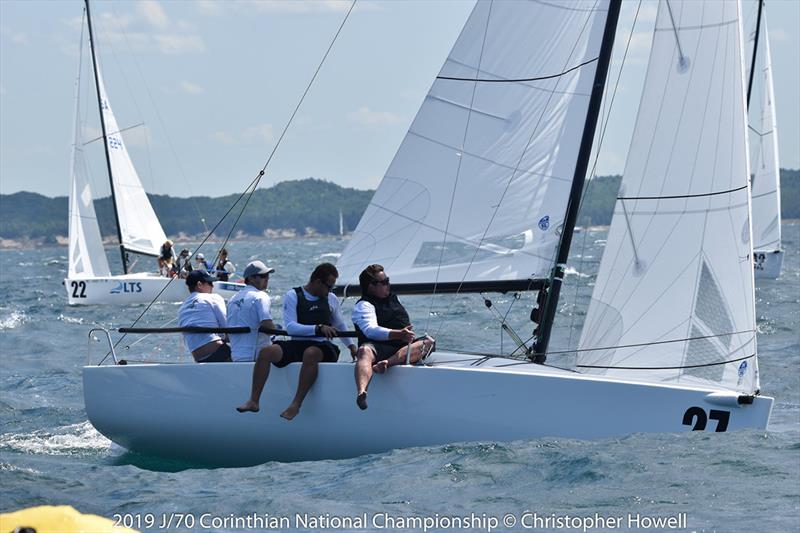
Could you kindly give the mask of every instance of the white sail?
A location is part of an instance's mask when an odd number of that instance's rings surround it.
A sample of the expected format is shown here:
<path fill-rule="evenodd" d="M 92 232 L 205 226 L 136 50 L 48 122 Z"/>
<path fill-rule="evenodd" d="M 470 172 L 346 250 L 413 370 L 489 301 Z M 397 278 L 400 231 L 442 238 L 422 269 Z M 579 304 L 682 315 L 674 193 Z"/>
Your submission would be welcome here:
<path fill-rule="evenodd" d="M 644 91 L 608 239 L 579 346 L 578 367 L 581 371 L 640 380 L 710 386 L 751 393 L 758 389 L 751 240 L 745 96 L 739 3 L 724 0 L 694 1 L 665 1 L 660 3 Z"/>
<path fill-rule="evenodd" d="M 83 34 L 82 32 L 79 51 L 78 72 L 76 77 L 74 133 L 70 169 L 69 208 L 69 259 L 68 274 L 69 278 L 110 276 L 110 270 L 103 246 L 93 202 L 93 197 L 89 181 L 81 133 L 80 112 L 80 94 L 81 62 L 83 50 Z"/>
<path fill-rule="evenodd" d="M 358 273 L 369 263 L 382 263 L 396 283 L 542 279 L 550 273 L 571 187 L 607 13 L 607 0 L 562 2 L 478 2 L 440 72 L 337 265 L 341 284 L 357 284 Z"/>
<path fill-rule="evenodd" d="M 764 16 L 761 42 L 759 48 L 763 52 L 760 68 L 763 95 L 756 109 L 758 120 L 755 127 L 756 131 L 751 132 L 753 158 L 751 192 L 752 196 L 753 228 L 753 250 L 776 250 L 781 248 L 780 187 L 777 131 L 770 49 L 767 28 L 766 17 Z"/>
<path fill-rule="evenodd" d="M 166 240 L 165 234 L 155 214 L 128 153 L 105 91 L 98 60 L 96 75 L 100 92 L 101 104 L 107 137 L 106 139 L 111 167 L 111 177 L 114 187 L 119 227 L 122 238 L 122 245 L 128 250 L 139 253 L 158 255 L 160 247 Z"/>

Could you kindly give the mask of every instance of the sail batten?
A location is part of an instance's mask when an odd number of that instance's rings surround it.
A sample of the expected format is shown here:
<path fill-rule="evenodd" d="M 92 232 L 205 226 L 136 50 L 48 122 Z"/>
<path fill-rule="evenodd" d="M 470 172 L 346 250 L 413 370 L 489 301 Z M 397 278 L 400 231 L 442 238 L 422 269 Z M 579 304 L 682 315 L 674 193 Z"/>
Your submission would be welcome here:
<path fill-rule="evenodd" d="M 741 26 L 738 2 L 715 0 L 704 2 L 676 1 L 660 3 L 641 103 L 609 235 L 579 345 L 577 368 L 583 372 L 655 382 L 709 385 L 750 394 L 758 389 L 751 242 L 747 131 Z M 683 340 L 666 343 L 651 343 L 670 338 Z"/>
<path fill-rule="evenodd" d="M 608 0 L 580 0 L 561 4 L 534 2 L 478 2 L 429 92 L 342 256 L 337 263 L 341 283 L 356 285 L 359 273 L 366 265 L 382 263 L 396 283 L 452 283 L 546 279 L 552 269 L 575 170 L 578 148 L 590 99 L 608 5 Z"/>

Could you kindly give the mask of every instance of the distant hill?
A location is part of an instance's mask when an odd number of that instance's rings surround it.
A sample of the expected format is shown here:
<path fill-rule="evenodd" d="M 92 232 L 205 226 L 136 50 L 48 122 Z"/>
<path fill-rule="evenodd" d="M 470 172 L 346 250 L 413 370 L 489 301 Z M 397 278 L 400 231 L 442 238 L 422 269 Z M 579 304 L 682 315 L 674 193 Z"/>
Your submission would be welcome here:
<path fill-rule="evenodd" d="M 323 234 L 338 234 L 339 212 L 341 208 L 346 229 L 351 232 L 356 226 L 375 191 L 346 188 L 324 180 L 310 178 L 302 180 L 281 182 L 268 189 L 258 189 L 253 195 L 244 214 L 236 227 L 236 231 L 251 235 L 262 235 L 268 229 L 292 230 L 301 235 L 311 232 Z M 34 193 L 20 192 L 9 195 L 0 195 L 0 239 L 43 239 L 47 242 L 55 242 L 57 236 L 67 236 L 67 197 L 50 198 Z M 239 195 L 232 194 L 216 198 L 204 197 L 178 198 L 162 195 L 148 195 L 167 235 L 198 235 L 207 232 L 202 220 L 210 228 L 219 221 Z M 620 176 L 602 176 L 587 182 L 585 198 L 578 221 L 579 225 L 606 225 L 610 223 L 615 198 L 619 188 Z M 782 215 L 783 219 L 800 218 L 800 170 L 781 169 L 781 181 Z M 103 235 L 112 236 L 116 234 L 110 197 L 94 201 Z M 238 213 L 238 207 L 216 232 L 219 236 L 226 234 Z"/>
<path fill-rule="evenodd" d="M 309 178 L 304 180 L 281 182 L 268 189 L 257 189 L 251 198 L 244 213 L 236 226 L 236 231 L 251 235 L 261 235 L 268 229 L 292 230 L 301 236 L 309 231 L 324 234 L 338 234 L 340 208 L 346 230 L 352 231 L 356 227 L 374 192 L 343 187 L 320 179 Z M 68 197 L 49 198 L 35 193 L 22 192 L 9 195 L 0 195 L 0 239 L 43 239 L 47 242 L 55 242 L 55 236 L 66 236 L 68 229 Z M 167 235 L 198 235 L 207 232 L 201 218 L 210 230 L 231 207 L 240 195 L 234 194 L 215 198 L 205 197 L 179 198 L 163 195 L 147 195 Z M 103 236 L 116 236 L 111 197 L 95 200 L 95 207 Z M 228 231 L 241 210 L 241 201 L 215 233 L 221 235 Z"/>

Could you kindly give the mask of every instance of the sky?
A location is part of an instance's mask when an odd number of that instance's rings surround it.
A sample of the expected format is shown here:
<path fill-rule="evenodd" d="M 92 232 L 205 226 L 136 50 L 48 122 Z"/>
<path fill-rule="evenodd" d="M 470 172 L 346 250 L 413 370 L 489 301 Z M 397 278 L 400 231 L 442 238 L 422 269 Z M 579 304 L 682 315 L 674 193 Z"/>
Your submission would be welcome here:
<path fill-rule="evenodd" d="M 242 192 L 265 163 L 351 4 L 347 1 L 188 0 L 93 1 L 90 6 L 108 96 L 124 135 L 131 156 L 147 192 L 177 196 L 218 196 Z M 281 181 L 315 177 L 358 189 L 376 188 L 474 4 L 473 0 L 359 0 L 274 156 L 260 185 L 267 188 Z M 74 85 L 77 69 L 83 2 L 75 0 L 0 0 L 0 194 L 30 190 L 50 197 L 67 195 L 74 114 Z M 622 51 L 630 36 L 631 42 L 596 171 L 597 176 L 622 173 L 647 61 L 656 2 L 645 0 L 632 27 L 639 2 L 624 1 L 609 77 L 615 80 L 620 72 Z M 800 169 L 800 0 L 768 0 L 766 4 L 773 64 L 781 167 Z M 82 132 L 87 139 L 100 134 L 95 102 L 84 100 L 87 121 Z M 92 164 L 92 182 L 98 197 L 108 193 L 101 155 Z M 745 23 L 755 15 L 755 0 L 742 0 Z M 102 144 L 95 142 L 88 148 L 101 154 Z M 83 90 L 84 98 L 95 98 L 92 92 Z M 83 86 L 92 79 L 84 74 Z"/>

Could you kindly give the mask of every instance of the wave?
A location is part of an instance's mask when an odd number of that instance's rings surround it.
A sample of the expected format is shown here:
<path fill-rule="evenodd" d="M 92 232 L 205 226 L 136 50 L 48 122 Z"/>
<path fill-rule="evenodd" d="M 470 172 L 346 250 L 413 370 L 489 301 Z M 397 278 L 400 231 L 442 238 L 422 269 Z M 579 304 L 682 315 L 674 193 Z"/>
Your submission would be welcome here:
<path fill-rule="evenodd" d="M 18 434 L 12 433 L 0 435 L 0 449 L 22 453 L 41 455 L 76 455 L 89 454 L 100 451 L 108 451 L 111 447 L 111 442 L 94 429 L 90 422 L 85 422 L 64 426 L 51 430 L 38 430 L 30 433 Z"/>
<path fill-rule="evenodd" d="M 67 316 L 62 313 L 58 315 L 58 320 L 69 324 L 84 324 L 84 318 L 82 317 L 71 317 Z"/>
<path fill-rule="evenodd" d="M 0 319 L 0 331 L 14 329 L 28 321 L 28 316 L 24 311 L 14 310 L 7 316 Z"/>

